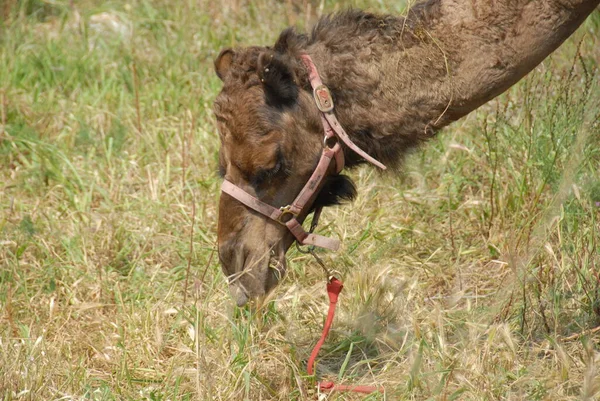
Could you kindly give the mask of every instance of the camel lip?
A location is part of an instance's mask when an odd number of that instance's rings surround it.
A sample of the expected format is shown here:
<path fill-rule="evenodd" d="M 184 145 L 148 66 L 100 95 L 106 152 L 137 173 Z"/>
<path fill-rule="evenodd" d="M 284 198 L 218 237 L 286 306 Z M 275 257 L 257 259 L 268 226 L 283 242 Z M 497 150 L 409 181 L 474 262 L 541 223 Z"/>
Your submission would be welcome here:
<path fill-rule="evenodd" d="M 267 269 L 266 275 L 261 275 L 264 280 L 262 291 L 259 289 L 251 290 L 255 286 L 251 286 L 250 291 L 240 279 L 243 274 L 244 270 L 240 273 L 229 276 L 229 291 L 238 308 L 246 306 L 249 302 L 257 300 L 272 291 L 283 278 L 286 273 L 287 267 L 286 250 L 280 249 L 271 253 L 268 259 L 263 259 L 262 269 Z"/>
<path fill-rule="evenodd" d="M 246 305 L 250 299 L 246 291 L 243 287 L 239 282 L 234 282 L 229 285 L 230 292 L 232 297 L 235 301 L 238 307 L 242 307 Z"/>

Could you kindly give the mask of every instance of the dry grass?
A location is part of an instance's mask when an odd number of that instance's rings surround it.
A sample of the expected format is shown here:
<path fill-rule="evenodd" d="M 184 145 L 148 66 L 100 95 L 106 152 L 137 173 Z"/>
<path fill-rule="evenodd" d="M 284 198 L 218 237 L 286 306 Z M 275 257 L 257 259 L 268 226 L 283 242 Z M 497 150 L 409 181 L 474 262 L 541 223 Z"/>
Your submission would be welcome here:
<path fill-rule="evenodd" d="M 305 373 L 305 362 L 319 334 L 327 305 L 320 268 L 303 255 L 292 251 L 289 276 L 262 308 L 234 309 L 214 253 L 219 180 L 215 174 L 218 144 L 210 108 L 220 84 L 212 72 L 212 60 L 222 46 L 272 43 L 279 31 L 290 23 L 305 28 L 320 12 L 342 7 L 330 1 L 183 2 L 147 1 L 107 2 L 12 1 L 0 33 L 0 399 L 5 400 L 224 400 L 311 399 L 314 380 Z M 368 167 L 352 172 L 361 193 L 354 204 L 324 212 L 322 232 L 343 238 L 343 251 L 322 256 L 341 273 L 346 285 L 332 334 L 320 356 L 318 373 L 354 383 L 385 385 L 386 396 L 332 395 L 326 399 L 449 400 L 591 400 L 599 398 L 600 250 L 600 154 L 599 19 L 597 14 L 556 53 L 517 87 L 450 128 L 408 159 L 402 176 L 380 175 Z M 403 5 L 385 1 L 369 4 L 370 9 L 398 13 Z M 366 7 L 368 2 L 354 1 L 341 4 Z"/>

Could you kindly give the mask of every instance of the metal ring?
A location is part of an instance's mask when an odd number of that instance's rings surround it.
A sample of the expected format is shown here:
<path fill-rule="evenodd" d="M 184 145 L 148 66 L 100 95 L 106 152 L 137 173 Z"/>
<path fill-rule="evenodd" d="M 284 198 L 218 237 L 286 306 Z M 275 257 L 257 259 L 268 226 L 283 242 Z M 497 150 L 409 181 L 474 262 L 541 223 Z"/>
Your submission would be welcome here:
<path fill-rule="evenodd" d="M 291 219 L 296 218 L 298 214 L 293 212 L 291 209 L 291 204 L 280 208 L 281 214 L 277 217 L 277 221 L 281 224 L 286 225 L 286 223 L 290 221 Z M 290 217 L 285 217 L 288 216 Z"/>

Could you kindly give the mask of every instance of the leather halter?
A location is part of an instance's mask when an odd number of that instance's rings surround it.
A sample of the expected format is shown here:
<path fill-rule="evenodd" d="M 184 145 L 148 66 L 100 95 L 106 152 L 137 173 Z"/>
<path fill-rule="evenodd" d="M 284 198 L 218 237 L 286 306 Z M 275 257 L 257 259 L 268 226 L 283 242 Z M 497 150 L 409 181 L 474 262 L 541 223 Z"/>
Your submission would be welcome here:
<path fill-rule="evenodd" d="M 301 59 L 309 73 L 309 78 L 313 91 L 313 95 L 317 106 L 321 113 L 321 118 L 324 130 L 324 147 L 318 164 L 308 181 L 293 202 L 289 205 L 278 208 L 272 206 L 251 195 L 228 180 L 224 180 L 221 188 L 222 192 L 226 193 L 250 208 L 273 220 L 287 227 L 300 245 L 312 245 L 332 250 L 337 250 L 340 244 L 339 240 L 306 232 L 297 218 L 305 209 L 316 193 L 325 177 L 332 161 L 335 161 L 335 170 L 338 175 L 344 167 L 344 154 L 340 144 L 340 140 L 349 148 L 374 165 L 382 169 L 387 169 L 384 165 L 369 155 L 353 143 L 338 121 L 333 111 L 334 105 L 330 91 L 323 83 L 309 54 L 302 54 Z M 336 138 L 335 142 L 332 138 Z"/>

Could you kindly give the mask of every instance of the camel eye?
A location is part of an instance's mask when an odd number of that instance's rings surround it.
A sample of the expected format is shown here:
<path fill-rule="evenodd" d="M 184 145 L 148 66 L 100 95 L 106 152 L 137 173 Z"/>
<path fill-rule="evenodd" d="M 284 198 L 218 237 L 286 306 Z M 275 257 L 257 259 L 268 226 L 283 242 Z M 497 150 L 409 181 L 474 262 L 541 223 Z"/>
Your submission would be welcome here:
<path fill-rule="evenodd" d="M 281 159 L 279 159 L 273 168 L 265 170 L 263 169 L 259 170 L 252 178 L 252 186 L 260 186 L 264 184 L 269 180 L 277 176 L 283 169 L 283 163 Z"/>
<path fill-rule="evenodd" d="M 282 162 L 280 161 L 278 161 L 273 169 L 272 168 L 269 174 L 272 176 L 273 176 L 280 172 L 282 167 Z"/>

